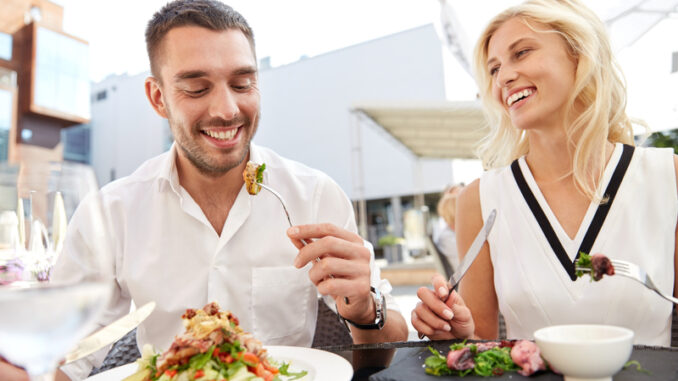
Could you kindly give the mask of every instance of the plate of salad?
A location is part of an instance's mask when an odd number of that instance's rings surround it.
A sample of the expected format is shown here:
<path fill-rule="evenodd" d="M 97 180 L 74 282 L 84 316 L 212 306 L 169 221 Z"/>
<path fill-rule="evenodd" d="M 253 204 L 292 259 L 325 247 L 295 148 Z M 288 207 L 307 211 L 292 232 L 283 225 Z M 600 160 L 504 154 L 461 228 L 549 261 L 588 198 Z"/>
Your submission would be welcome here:
<path fill-rule="evenodd" d="M 335 354 L 311 348 L 284 346 L 264 346 L 249 333 L 242 330 L 236 317 L 228 311 L 221 311 L 216 303 L 210 303 L 199 310 L 188 309 L 182 317 L 186 330 L 183 334 L 176 336 L 169 349 L 160 354 L 148 344 L 143 348 L 141 358 L 134 363 L 97 374 L 87 380 L 94 381 L 205 381 L 209 380 L 250 381 L 313 381 L 317 380 L 330 381 L 350 381 L 353 373 L 351 364 L 343 358 Z"/>

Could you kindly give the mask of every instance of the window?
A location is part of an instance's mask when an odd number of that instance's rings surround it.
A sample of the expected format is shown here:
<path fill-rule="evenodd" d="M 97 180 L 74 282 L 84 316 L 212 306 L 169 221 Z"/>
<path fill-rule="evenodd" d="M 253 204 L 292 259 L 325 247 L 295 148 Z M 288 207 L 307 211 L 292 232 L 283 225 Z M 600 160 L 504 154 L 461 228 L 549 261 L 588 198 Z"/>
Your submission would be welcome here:
<path fill-rule="evenodd" d="M 13 40 L 11 35 L 4 33 L 0 33 L 0 59 L 8 61 L 12 60 L 12 44 Z"/>
<path fill-rule="evenodd" d="M 0 87 L 0 161 L 6 161 L 8 157 L 9 143 L 9 134 L 12 126 L 13 106 L 13 101 L 12 92 L 11 92 Z"/>
<path fill-rule="evenodd" d="M 35 76 L 33 105 L 39 108 L 55 111 L 87 119 L 90 119 L 90 85 L 88 77 L 89 48 L 87 44 L 76 39 L 42 27 L 37 27 L 36 31 L 35 62 Z"/>
<path fill-rule="evenodd" d="M 15 107 L 16 87 L 16 72 L 0 67 L 0 161 L 6 161 L 9 155 L 10 137 L 10 133 L 13 128 L 13 124 L 16 111 Z"/>
<path fill-rule="evenodd" d="M 61 138 L 64 148 L 64 160 L 73 161 L 88 164 L 90 163 L 90 125 L 79 125 L 61 130 Z"/>

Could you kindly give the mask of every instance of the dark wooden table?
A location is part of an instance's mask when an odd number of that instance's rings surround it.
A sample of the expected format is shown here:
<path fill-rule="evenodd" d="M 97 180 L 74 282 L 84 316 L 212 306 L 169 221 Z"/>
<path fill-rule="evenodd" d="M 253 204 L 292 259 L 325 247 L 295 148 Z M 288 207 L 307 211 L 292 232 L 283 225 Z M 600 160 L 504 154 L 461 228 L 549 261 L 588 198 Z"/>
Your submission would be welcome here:
<path fill-rule="evenodd" d="M 439 377 L 427 375 L 424 371 L 423 362 L 430 354 L 428 347 L 430 345 L 446 354 L 453 341 L 432 342 L 428 341 L 414 341 L 392 343 L 359 345 L 337 346 L 317 348 L 338 354 L 351 362 L 354 368 L 353 381 L 402 381 L 425 380 L 436 381 L 460 378 L 451 376 Z M 678 348 L 635 346 L 630 360 L 637 360 L 649 373 L 639 371 L 633 366 L 622 370 L 613 377 L 614 381 L 637 380 L 678 380 Z M 513 372 L 504 375 L 488 378 L 492 380 L 563 380 L 563 376 L 550 372 L 541 372 L 528 378 Z M 468 375 L 462 378 L 466 380 L 489 379 L 480 377 Z"/>

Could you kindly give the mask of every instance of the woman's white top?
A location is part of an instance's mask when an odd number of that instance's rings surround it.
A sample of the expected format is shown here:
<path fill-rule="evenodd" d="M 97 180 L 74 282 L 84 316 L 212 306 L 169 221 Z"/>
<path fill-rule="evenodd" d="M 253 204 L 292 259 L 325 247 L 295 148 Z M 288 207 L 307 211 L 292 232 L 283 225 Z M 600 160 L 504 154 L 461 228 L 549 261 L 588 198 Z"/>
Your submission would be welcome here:
<path fill-rule="evenodd" d="M 509 166 L 486 172 L 480 180 L 480 196 L 483 219 L 486 219 L 492 209 L 497 209 L 497 219 L 488 239 L 494 271 L 494 283 L 500 311 L 505 318 L 508 338 L 532 338 L 535 330 L 548 326 L 562 324 L 606 324 L 627 327 L 635 332 L 635 343 L 666 346 L 670 344 L 672 304 L 633 280 L 620 276 L 607 276 L 597 282 L 591 282 L 588 274 L 573 282 L 556 256 L 519 189 Z M 678 214 L 678 198 L 672 149 L 636 147 L 631 161 L 599 234 L 592 247 L 591 253 L 601 253 L 611 258 L 630 261 L 642 267 L 662 291 L 672 295 L 674 284 L 674 265 L 675 233 Z M 598 206 L 595 202 L 591 204 L 574 239 L 570 239 L 551 210 L 534 179 L 524 157 L 520 157 L 519 164 L 525 179 L 570 259 L 574 259 Z M 604 172 L 601 186 L 606 188 L 621 156 L 623 144 L 617 144 Z"/>

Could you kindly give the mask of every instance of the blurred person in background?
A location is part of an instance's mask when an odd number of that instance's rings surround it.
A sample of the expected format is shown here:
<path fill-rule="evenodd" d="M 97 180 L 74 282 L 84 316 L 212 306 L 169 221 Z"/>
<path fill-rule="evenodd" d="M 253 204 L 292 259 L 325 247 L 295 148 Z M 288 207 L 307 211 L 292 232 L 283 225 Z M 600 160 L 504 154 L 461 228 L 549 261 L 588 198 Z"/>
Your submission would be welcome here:
<path fill-rule="evenodd" d="M 436 275 L 432 290 L 423 287 L 417 292 L 421 301 L 412 312 L 412 323 L 419 333 L 433 339 L 470 338 L 497 339 L 499 312 L 505 317 L 508 339 L 532 338 L 533 332 L 542 327 L 561 324 L 609 324 L 633 329 L 636 344 L 670 346 L 672 304 L 633 280 L 615 275 L 594 283 L 587 278 L 577 281 L 574 264 L 581 252 L 597 253 L 634 263 L 646 271 L 660 290 L 678 295 L 677 247 L 678 193 L 677 188 L 678 158 L 671 149 L 634 147 L 632 124 L 626 113 L 626 92 L 603 22 L 579 0 L 531 0 L 506 10 L 494 18 L 482 33 L 475 50 L 475 74 L 492 128 L 479 153 L 487 170 L 480 179 L 470 184 L 459 196 L 456 228 L 459 252 L 465 254 L 493 208 L 497 210 L 496 221 L 484 247 L 462 281 L 459 290 L 443 303 L 450 290 L 445 278 Z"/>
<path fill-rule="evenodd" d="M 113 217 L 111 236 L 116 237 L 115 266 L 109 270 L 116 283 L 113 298 L 98 325 L 104 326 L 129 312 L 131 302 L 139 306 L 155 300 L 156 310 L 137 328 L 137 342 L 140 347 L 147 343 L 164 352 L 183 329 L 181 317 L 187 308 L 196 308 L 214 300 L 238 317 L 242 327 L 264 343 L 310 347 L 316 325 L 318 293 L 331 296 L 332 308 L 347 321 L 354 343 L 401 341 L 407 338 L 407 326 L 390 295 L 391 285 L 380 277 L 371 246 L 358 235 L 352 204 L 339 186 L 324 173 L 284 158 L 269 149 L 252 144 L 260 115 L 260 99 L 253 33 L 245 19 L 232 8 L 216 0 L 178 0 L 165 5 L 148 23 L 146 38 L 152 74 L 144 83 L 147 96 L 156 113 L 168 120 L 175 142 L 169 151 L 146 162 L 131 175 L 105 186 L 101 191 L 104 203 Z M 305 224 L 289 228 L 279 201 L 272 194 L 249 195 L 242 174 L 248 161 L 267 164 L 264 177 L 286 200 L 296 222 Z M 78 271 L 78 254 L 87 250 L 87 237 L 81 233 L 88 222 L 72 218 L 65 247 L 54 271 Z M 104 350 L 63 367 L 57 379 L 83 379 L 102 361 L 108 351 Z M 25 379 L 25 374 L 2 363 L 0 381 Z"/>
<path fill-rule="evenodd" d="M 447 259 L 453 269 L 458 268 L 459 260 L 455 233 L 456 205 L 457 197 L 463 188 L 463 184 L 448 187 L 443 193 L 437 205 L 438 220 L 432 234 L 433 241 L 437 248 Z"/>

